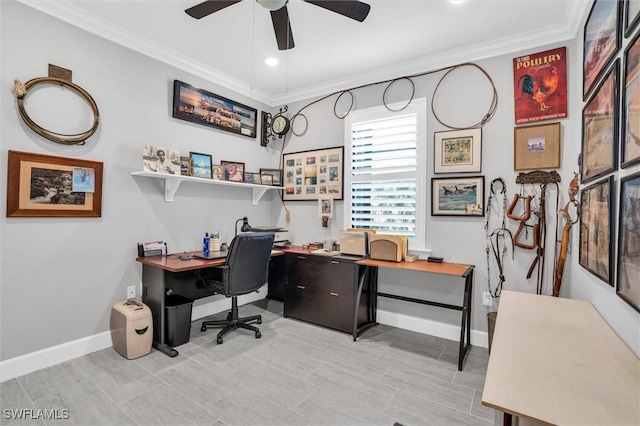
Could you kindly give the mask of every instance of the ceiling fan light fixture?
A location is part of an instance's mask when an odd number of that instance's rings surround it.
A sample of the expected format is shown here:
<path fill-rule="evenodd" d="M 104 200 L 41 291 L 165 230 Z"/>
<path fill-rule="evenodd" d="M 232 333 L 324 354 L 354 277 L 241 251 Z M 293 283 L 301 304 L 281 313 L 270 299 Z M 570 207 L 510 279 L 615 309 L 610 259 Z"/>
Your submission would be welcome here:
<path fill-rule="evenodd" d="M 275 11 L 280 9 L 286 5 L 287 1 L 288 0 L 256 0 L 261 6 L 271 11 Z"/>

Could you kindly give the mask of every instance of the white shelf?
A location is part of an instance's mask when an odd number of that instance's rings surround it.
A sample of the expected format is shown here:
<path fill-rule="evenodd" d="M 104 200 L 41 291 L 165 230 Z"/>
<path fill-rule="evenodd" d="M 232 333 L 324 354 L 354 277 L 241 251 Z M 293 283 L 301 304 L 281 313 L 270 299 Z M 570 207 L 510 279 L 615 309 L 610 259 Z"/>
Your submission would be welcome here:
<path fill-rule="evenodd" d="M 176 193 L 182 182 L 189 182 L 213 185 L 232 186 L 242 188 L 251 188 L 253 192 L 253 198 L 252 196 L 253 205 L 257 205 L 262 196 L 269 190 L 278 190 L 284 187 L 253 184 L 237 182 L 215 180 L 203 178 L 187 176 L 181 176 L 152 172 L 139 171 L 130 173 L 133 176 L 139 176 L 160 179 L 164 180 L 165 188 L 165 202 L 173 202 Z"/>

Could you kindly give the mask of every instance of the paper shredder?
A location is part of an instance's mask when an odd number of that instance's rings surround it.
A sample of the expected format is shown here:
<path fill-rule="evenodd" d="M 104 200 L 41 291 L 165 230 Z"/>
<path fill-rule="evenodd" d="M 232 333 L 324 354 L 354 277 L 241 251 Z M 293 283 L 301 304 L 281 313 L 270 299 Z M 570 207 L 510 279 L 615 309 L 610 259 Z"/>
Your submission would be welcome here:
<path fill-rule="evenodd" d="M 112 306 L 110 321 L 111 335 L 113 348 L 121 355 L 128 359 L 134 359 L 146 355 L 150 353 L 153 339 L 153 327 L 152 314 L 150 308 L 146 305 L 133 299 L 118 302 Z"/>

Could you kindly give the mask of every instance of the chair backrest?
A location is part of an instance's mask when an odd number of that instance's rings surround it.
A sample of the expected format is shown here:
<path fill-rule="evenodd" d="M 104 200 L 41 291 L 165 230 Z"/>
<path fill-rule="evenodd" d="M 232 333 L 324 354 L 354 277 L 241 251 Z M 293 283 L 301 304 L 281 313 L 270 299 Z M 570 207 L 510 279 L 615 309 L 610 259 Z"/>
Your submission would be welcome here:
<path fill-rule="evenodd" d="M 267 282 L 269 261 L 274 240 L 276 234 L 267 232 L 258 232 L 239 234 L 232 240 L 226 262 L 229 268 L 228 273 L 227 296 L 232 296 L 250 293 L 257 290 Z"/>

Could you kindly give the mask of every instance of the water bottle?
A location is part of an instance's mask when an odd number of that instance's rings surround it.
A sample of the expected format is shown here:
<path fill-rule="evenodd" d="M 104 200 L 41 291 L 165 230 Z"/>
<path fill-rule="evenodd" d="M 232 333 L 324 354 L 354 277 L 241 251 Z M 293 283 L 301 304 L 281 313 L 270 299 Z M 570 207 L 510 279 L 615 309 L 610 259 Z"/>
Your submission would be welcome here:
<path fill-rule="evenodd" d="M 207 231 L 203 240 L 203 254 L 208 255 L 210 251 L 210 239 L 209 234 Z"/>

